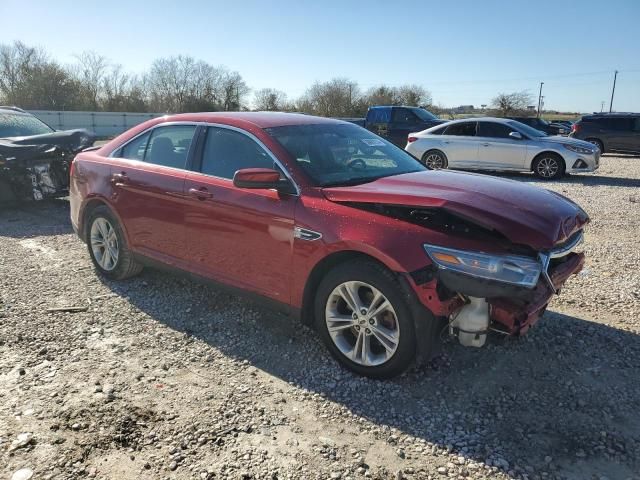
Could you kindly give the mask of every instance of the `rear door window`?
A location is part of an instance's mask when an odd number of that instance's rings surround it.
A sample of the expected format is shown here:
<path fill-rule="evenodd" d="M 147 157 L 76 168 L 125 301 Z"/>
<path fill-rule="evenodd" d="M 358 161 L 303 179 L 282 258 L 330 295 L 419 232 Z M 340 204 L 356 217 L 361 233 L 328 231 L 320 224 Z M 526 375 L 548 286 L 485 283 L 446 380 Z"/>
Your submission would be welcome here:
<path fill-rule="evenodd" d="M 481 137 L 498 138 L 510 138 L 509 134 L 515 130 L 505 125 L 499 123 L 491 122 L 478 122 L 478 132 L 477 136 Z"/>
<path fill-rule="evenodd" d="M 631 131 L 632 127 L 632 118 L 606 118 L 606 124 L 609 129 L 619 131 Z"/>
<path fill-rule="evenodd" d="M 266 151 L 252 139 L 245 134 L 226 128 L 210 127 L 207 132 L 201 166 L 201 173 L 232 180 L 236 171 L 245 168 L 266 168 L 275 169 L 274 161 Z"/>
<path fill-rule="evenodd" d="M 476 126 L 477 122 L 462 122 L 460 123 L 456 123 L 448 126 L 443 134 L 446 135 L 461 136 L 465 136 L 470 137 L 476 135 Z"/>
<path fill-rule="evenodd" d="M 139 136 L 132 140 L 119 150 L 119 151 L 115 156 L 134 160 L 138 160 L 142 161 L 144 158 L 150 136 L 150 131 Z"/>
<path fill-rule="evenodd" d="M 157 127 L 152 131 L 151 136 L 144 158 L 145 162 L 163 166 L 182 169 L 185 168 L 188 154 L 197 127 L 193 125 L 170 125 L 172 126 Z"/>

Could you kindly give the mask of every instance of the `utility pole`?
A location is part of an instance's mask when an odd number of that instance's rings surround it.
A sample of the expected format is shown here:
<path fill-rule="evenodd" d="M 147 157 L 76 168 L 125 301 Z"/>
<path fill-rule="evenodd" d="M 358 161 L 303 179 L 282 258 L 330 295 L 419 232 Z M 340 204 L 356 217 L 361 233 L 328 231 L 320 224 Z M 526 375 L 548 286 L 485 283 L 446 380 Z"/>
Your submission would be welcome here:
<path fill-rule="evenodd" d="M 614 78 L 612 91 L 610 105 L 609 113 L 613 112 L 612 111 L 612 108 L 615 90 L 617 75 L 618 71 L 616 69 L 614 73 Z"/>
<path fill-rule="evenodd" d="M 600 110 L 601 114 L 604 110 L 605 101 L 602 101 L 601 104 L 601 112 Z"/>
<path fill-rule="evenodd" d="M 542 87 L 544 83 L 545 82 L 540 82 L 539 97 L 538 101 L 537 118 L 541 117 L 540 116 L 542 99 Z"/>

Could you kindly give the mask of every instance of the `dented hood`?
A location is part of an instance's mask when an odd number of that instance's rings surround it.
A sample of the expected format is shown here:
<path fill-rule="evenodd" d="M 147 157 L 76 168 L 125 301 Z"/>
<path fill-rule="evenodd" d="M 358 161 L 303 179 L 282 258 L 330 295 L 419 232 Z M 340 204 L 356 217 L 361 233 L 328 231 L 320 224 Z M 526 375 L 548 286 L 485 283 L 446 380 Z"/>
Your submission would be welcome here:
<path fill-rule="evenodd" d="M 520 182 L 483 175 L 439 170 L 418 172 L 382 178 L 369 183 L 353 186 L 324 188 L 323 193 L 328 200 L 341 203 L 372 203 L 442 209 L 490 230 L 495 230 L 514 243 L 528 246 L 536 250 L 548 250 L 565 241 L 589 221 L 588 215 L 574 202 L 557 193 Z"/>

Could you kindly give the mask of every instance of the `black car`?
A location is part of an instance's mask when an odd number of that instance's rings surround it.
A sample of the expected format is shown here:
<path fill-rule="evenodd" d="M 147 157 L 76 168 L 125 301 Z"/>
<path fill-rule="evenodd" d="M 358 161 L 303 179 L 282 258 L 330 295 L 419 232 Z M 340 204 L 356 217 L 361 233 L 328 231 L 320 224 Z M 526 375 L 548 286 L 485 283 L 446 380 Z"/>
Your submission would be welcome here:
<path fill-rule="evenodd" d="M 27 112 L 16 107 L 0 107 L 0 204 L 26 200 L 40 200 L 44 198 L 65 195 L 69 185 L 69 168 L 75 154 L 93 144 L 96 136 L 84 129 L 61 131 L 57 131 Z"/>
<path fill-rule="evenodd" d="M 570 128 L 563 125 L 555 124 L 550 123 L 543 119 L 535 117 L 507 117 L 514 120 L 515 120 L 538 130 L 546 133 L 549 135 L 566 135 L 570 133 Z"/>
<path fill-rule="evenodd" d="M 602 153 L 612 151 L 619 152 L 640 153 L 640 113 L 599 113 L 583 116 L 579 121 L 574 124 L 570 137 L 588 141 L 598 146 Z"/>

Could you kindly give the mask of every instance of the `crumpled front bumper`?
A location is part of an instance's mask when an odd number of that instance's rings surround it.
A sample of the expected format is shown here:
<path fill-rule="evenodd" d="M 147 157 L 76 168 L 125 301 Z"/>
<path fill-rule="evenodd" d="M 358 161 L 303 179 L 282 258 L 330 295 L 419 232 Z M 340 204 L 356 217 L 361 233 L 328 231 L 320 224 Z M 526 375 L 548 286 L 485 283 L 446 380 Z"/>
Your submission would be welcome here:
<path fill-rule="evenodd" d="M 490 312 L 490 320 L 501 330 L 510 335 L 523 335 L 541 317 L 554 294 L 558 292 L 570 276 L 578 273 L 582 270 L 585 260 L 584 253 L 572 253 L 568 254 L 562 263 L 549 268 L 548 272 L 553 289 L 546 279 L 542 278 L 528 297 L 515 299 L 507 298 L 500 298 L 489 300 Z"/>

